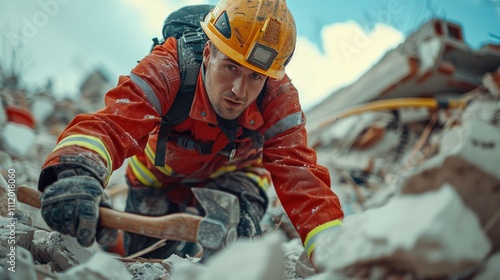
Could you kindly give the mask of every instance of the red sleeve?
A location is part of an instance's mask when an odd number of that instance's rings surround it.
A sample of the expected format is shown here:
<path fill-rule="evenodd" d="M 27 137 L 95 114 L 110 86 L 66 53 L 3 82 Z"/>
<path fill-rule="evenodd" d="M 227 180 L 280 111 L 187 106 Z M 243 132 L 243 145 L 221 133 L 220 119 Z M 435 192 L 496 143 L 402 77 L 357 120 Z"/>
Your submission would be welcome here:
<path fill-rule="evenodd" d="M 330 176 L 327 168 L 317 163 L 317 156 L 314 150 L 307 146 L 307 133 L 305 127 L 305 117 L 300 108 L 297 91 L 286 76 L 278 85 L 269 87 L 273 91 L 268 99 L 263 112 L 266 123 L 265 132 L 266 140 L 264 148 L 264 165 L 271 174 L 274 187 L 279 198 L 287 214 L 304 242 L 310 233 L 320 226 L 336 220 L 343 220 L 343 212 L 338 197 L 330 188 Z"/>
<path fill-rule="evenodd" d="M 121 76 L 116 87 L 107 92 L 105 98 L 105 107 L 97 112 L 77 115 L 59 137 L 56 149 L 58 153 L 52 153 L 47 159 L 46 164 L 66 150 L 71 151 L 71 145 L 79 146 L 98 154 L 104 159 L 110 172 L 120 167 L 126 158 L 130 157 L 144 149 L 150 132 L 156 129 L 161 119 L 160 116 L 168 110 L 174 97 L 180 85 L 180 79 L 177 61 L 177 49 L 176 40 L 171 38 L 162 45 L 158 46 L 148 55 L 138 63 L 128 76 Z"/>

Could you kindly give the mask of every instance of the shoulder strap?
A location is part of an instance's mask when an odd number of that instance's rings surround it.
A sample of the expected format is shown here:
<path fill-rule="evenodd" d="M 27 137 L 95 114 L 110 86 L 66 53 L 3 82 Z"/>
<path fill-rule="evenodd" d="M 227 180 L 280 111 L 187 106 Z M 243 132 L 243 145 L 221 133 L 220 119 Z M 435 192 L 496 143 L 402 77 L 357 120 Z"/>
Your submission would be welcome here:
<path fill-rule="evenodd" d="M 204 34 L 197 32 L 191 32 L 183 35 L 178 41 L 178 62 L 181 81 L 181 85 L 177 94 L 169 110 L 162 118 L 159 129 L 157 143 L 156 147 L 155 166 L 159 166 L 164 167 L 166 148 L 172 126 L 180 123 L 188 118 L 195 91 L 202 58 L 203 48 L 206 40 Z"/>

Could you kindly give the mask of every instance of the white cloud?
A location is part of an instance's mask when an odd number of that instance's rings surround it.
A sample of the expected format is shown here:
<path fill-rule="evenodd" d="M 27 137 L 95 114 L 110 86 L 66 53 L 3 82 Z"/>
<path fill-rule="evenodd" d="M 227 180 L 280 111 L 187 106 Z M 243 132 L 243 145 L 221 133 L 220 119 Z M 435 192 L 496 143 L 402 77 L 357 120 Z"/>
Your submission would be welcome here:
<path fill-rule="evenodd" d="M 142 18 L 144 22 L 143 23 L 147 28 L 145 29 L 150 31 L 153 30 L 155 31 L 160 30 L 167 15 L 171 13 L 184 6 L 191 5 L 208 4 L 208 0 L 187 0 L 179 1 L 167 0 L 169 1 L 161 0 L 151 0 L 147 1 L 139 0 L 126 0 L 122 3 L 128 6 L 138 13 L 138 18 Z M 161 32 L 157 32 L 154 35 L 159 37 Z"/>
<path fill-rule="evenodd" d="M 372 32 L 366 32 L 358 23 L 350 21 L 326 26 L 322 30 L 323 45 L 324 53 L 320 51 L 316 44 L 303 37 L 298 38 L 294 57 L 287 68 L 287 73 L 292 79 L 299 92 L 302 105 L 305 111 L 322 100 L 341 87 L 351 84 L 372 66 L 389 50 L 400 44 L 404 39 L 404 35 L 399 31 L 389 26 L 381 24 L 376 25 Z"/>

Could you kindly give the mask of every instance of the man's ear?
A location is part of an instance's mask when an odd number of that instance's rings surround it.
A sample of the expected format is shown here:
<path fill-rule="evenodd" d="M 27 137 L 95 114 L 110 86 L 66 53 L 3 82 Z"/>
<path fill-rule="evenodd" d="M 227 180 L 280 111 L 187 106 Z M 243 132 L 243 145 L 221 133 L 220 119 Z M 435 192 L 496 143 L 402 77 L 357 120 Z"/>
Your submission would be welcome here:
<path fill-rule="evenodd" d="M 203 52 L 203 63 L 206 68 L 207 66 L 207 64 L 211 54 L 211 42 L 209 41 L 207 41 L 204 47 Z"/>

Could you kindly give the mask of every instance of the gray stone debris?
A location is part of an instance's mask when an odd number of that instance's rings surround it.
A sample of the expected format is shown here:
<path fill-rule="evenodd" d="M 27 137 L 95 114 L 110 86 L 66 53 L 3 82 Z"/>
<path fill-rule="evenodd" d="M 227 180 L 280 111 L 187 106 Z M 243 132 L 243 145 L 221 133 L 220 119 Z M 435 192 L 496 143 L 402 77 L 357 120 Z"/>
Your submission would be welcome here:
<path fill-rule="evenodd" d="M 303 278 L 307 278 L 311 277 L 316 274 L 314 267 L 313 267 L 308 255 L 306 251 L 304 250 L 299 256 L 299 257 L 292 262 L 290 263 L 295 263 L 294 272 L 298 275 Z M 298 245 L 297 248 L 301 248 Z M 294 271 L 292 270 L 286 270 L 289 271 Z"/>
<path fill-rule="evenodd" d="M 349 275 L 354 275 L 378 265 L 397 271 L 403 271 L 410 272 L 422 279 L 436 277 L 444 277 L 479 263 L 486 257 L 491 248 L 491 244 L 485 235 L 475 214 L 464 205 L 452 187 L 446 185 L 436 191 L 426 193 L 418 195 L 401 195 L 396 197 L 385 206 L 367 211 L 356 218 L 345 221 L 343 229 L 336 234 L 322 238 L 316 248 L 315 255 L 316 264 L 328 271 L 343 271 Z M 421 207 L 426 204 L 433 207 Z"/>
<path fill-rule="evenodd" d="M 87 261 L 91 258 L 92 254 L 89 250 L 79 245 L 75 239 L 67 235 L 64 235 L 58 232 L 50 232 L 41 241 L 36 243 L 38 247 L 37 247 L 36 251 L 38 259 L 41 263 L 52 263 L 55 270 L 58 271 L 64 271 L 76 265 L 78 265 Z"/>
<path fill-rule="evenodd" d="M 235 279 L 236 274 L 238 279 L 243 280 L 270 279 L 282 279 L 285 272 L 283 251 L 281 245 L 283 241 L 283 236 L 278 233 L 273 233 L 263 237 L 250 240 L 240 239 L 234 244 L 210 258 L 205 265 L 181 262 L 175 267 L 169 280 L 200 280 L 204 279 L 231 280 Z"/>
<path fill-rule="evenodd" d="M 172 255 L 168 258 L 162 261 L 161 264 L 165 270 L 169 273 L 171 273 L 174 266 L 182 262 L 193 262 L 195 263 L 199 261 L 201 259 L 194 258 L 188 259 L 190 258 L 182 258 L 177 255 L 173 254 L 175 255 Z"/>
<path fill-rule="evenodd" d="M 8 212 L 8 184 L 6 180 L 3 176 L 0 176 L 0 216 L 5 217 L 7 216 Z M 2 160 L 2 156 L 8 157 L 4 152 L 3 154 L 0 150 L 0 167 Z"/>
<path fill-rule="evenodd" d="M 133 280 L 167 280 L 170 274 L 160 263 L 141 263 L 138 262 L 127 265 L 128 270 L 133 276 Z"/>
<path fill-rule="evenodd" d="M 11 280 L 17 280 L 36 279 L 36 273 L 33 264 L 33 260 L 32 256 L 29 251 L 19 246 L 16 249 L 15 271 L 8 271 L 6 276 Z"/>
<path fill-rule="evenodd" d="M 465 119 L 463 125 L 452 128 L 441 137 L 439 153 L 408 174 L 402 185 L 401 193 L 419 193 L 438 188 L 447 183 L 453 186 L 467 206 L 475 212 L 491 240 L 495 251 L 500 250 L 500 231 L 499 212 L 500 198 L 498 194 L 500 182 L 499 168 L 500 164 L 500 129 L 484 120 L 481 120 L 479 114 L 474 114 L 475 118 Z M 473 111 L 482 110 L 478 108 Z"/>
<path fill-rule="evenodd" d="M 16 217 L 12 218 L 0 217 L 0 256 L 6 256 L 9 251 L 11 246 L 20 246 L 24 248 L 29 250 L 33 239 L 34 232 L 33 228 L 29 225 L 24 224 L 20 222 Z"/>
<path fill-rule="evenodd" d="M 488 259 L 484 267 L 481 269 L 476 277 L 474 277 L 474 280 L 485 280 L 500 279 L 500 253 L 496 253 Z"/>
<path fill-rule="evenodd" d="M 124 264 L 110 255 L 105 253 L 98 252 L 92 255 L 92 257 L 80 265 L 76 265 L 69 269 L 60 276 L 60 279 L 77 280 L 133 280 L 132 276 Z"/>

